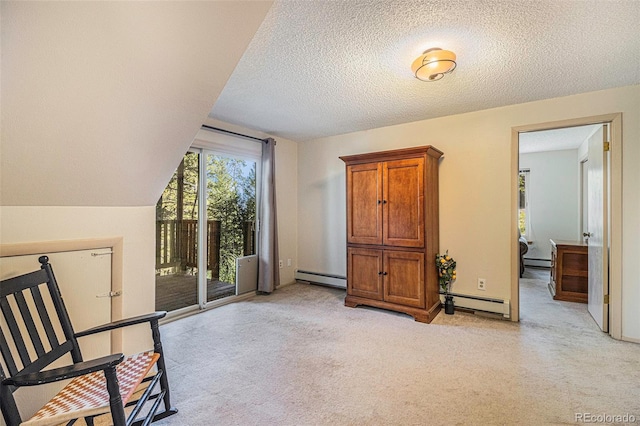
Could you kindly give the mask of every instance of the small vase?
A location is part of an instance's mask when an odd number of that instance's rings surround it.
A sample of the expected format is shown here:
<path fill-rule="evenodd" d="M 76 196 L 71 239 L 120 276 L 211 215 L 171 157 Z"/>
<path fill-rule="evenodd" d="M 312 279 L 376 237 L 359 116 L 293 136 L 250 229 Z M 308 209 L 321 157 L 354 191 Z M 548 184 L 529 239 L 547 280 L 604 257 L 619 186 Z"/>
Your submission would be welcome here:
<path fill-rule="evenodd" d="M 445 314 L 452 315 L 454 314 L 454 307 L 453 296 L 449 295 L 445 295 Z"/>

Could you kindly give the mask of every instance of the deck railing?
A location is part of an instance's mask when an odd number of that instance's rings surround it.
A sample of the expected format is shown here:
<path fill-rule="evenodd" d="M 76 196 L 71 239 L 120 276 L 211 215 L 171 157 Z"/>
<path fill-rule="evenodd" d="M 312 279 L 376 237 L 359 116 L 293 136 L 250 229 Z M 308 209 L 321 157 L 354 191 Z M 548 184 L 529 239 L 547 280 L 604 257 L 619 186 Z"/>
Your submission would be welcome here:
<path fill-rule="evenodd" d="M 156 269 L 177 267 L 183 270 L 189 267 L 197 267 L 197 234 L 197 220 L 158 220 L 156 224 Z M 207 269 L 212 271 L 212 277 L 216 278 L 219 274 L 220 236 L 220 221 L 207 221 L 207 231 L 206 240 L 208 257 L 207 262 Z"/>
<path fill-rule="evenodd" d="M 197 267 L 197 220 L 157 220 L 156 225 L 156 269 L 169 268 L 179 268 L 184 271 L 187 267 Z M 207 231 L 206 240 L 208 257 L 207 262 L 207 269 L 212 271 L 212 278 L 216 280 L 219 276 L 220 248 L 220 220 L 208 220 L 207 225 Z M 242 227 L 243 235 L 243 255 L 255 254 L 255 241 L 254 222 L 244 222 Z"/>

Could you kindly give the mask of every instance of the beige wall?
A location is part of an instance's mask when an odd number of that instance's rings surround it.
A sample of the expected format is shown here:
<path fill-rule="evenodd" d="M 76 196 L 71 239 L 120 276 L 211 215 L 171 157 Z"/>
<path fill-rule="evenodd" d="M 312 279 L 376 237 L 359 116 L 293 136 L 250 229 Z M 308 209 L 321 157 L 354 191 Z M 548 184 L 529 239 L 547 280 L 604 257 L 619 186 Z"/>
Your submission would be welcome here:
<path fill-rule="evenodd" d="M 511 250 L 513 234 L 511 179 L 513 169 L 512 158 L 511 127 L 619 112 L 623 112 L 623 272 L 622 281 L 623 303 L 622 311 L 623 337 L 640 340 L 640 319 L 634 307 L 640 305 L 640 265 L 637 261 L 640 245 L 640 171 L 636 164 L 640 161 L 640 86 L 632 86 L 493 109 L 324 138 L 299 144 L 298 167 L 298 267 L 305 270 L 344 275 L 346 271 L 344 166 L 337 156 L 380 150 L 431 144 L 445 152 L 440 168 L 440 249 L 449 251 L 458 261 L 458 279 L 455 285 L 455 292 L 507 299 L 511 299 Z M 477 290 L 477 277 L 487 278 L 487 291 Z"/>
<path fill-rule="evenodd" d="M 298 238 L 298 229 L 297 225 L 298 217 L 297 201 L 298 193 L 297 177 L 298 173 L 297 161 L 298 157 L 298 144 L 289 140 L 279 138 L 275 138 L 277 142 L 276 149 L 276 192 L 278 221 L 279 255 L 284 262 L 284 268 L 280 270 L 280 285 L 289 284 L 295 281 L 294 274 L 297 264 Z M 291 259 L 291 267 L 287 263 L 287 259 Z"/>
<path fill-rule="evenodd" d="M 529 242 L 529 248 L 525 258 L 549 260 L 543 264 L 549 267 L 551 256 L 551 248 L 550 239 L 576 241 L 582 240 L 579 228 L 580 220 L 580 202 L 579 165 L 576 149 L 519 154 L 519 168 L 530 170 L 527 188 L 527 195 L 529 202 L 529 228 L 526 237 Z"/>
<path fill-rule="evenodd" d="M 83 207 L 1 206 L 0 211 L 0 243 L 7 244 L 69 240 L 122 237 L 122 314 L 124 318 L 155 311 L 155 206 L 145 207 Z M 124 334 L 124 352 L 129 353 L 143 349 L 151 343 L 150 335 L 144 330 L 135 330 Z"/>
<path fill-rule="evenodd" d="M 148 206 L 156 202 L 175 169 L 177 160 L 187 149 L 270 7 L 271 1 L 135 2 L 42 2 L 2 1 L 0 5 L 2 17 L 1 36 L 1 127 L 0 186 L 2 205 L 23 206 Z"/>

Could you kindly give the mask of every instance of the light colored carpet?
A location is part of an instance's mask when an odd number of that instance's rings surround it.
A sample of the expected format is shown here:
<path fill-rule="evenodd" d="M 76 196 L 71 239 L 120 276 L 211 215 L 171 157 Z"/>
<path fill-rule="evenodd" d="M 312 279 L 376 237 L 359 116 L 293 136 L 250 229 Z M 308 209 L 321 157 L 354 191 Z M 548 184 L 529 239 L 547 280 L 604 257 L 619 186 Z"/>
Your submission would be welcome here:
<path fill-rule="evenodd" d="M 181 412 L 156 424 L 163 425 L 330 425 L 574 424 L 576 413 L 619 415 L 630 413 L 640 420 L 640 345 L 616 341 L 599 331 L 582 304 L 552 301 L 544 280 L 522 279 L 522 322 L 518 324 L 457 312 L 452 316 L 441 313 L 430 325 L 418 323 L 408 316 L 371 308 L 348 308 L 343 306 L 344 291 L 303 284 L 287 286 L 268 296 L 259 296 L 161 326 L 174 404 Z"/>

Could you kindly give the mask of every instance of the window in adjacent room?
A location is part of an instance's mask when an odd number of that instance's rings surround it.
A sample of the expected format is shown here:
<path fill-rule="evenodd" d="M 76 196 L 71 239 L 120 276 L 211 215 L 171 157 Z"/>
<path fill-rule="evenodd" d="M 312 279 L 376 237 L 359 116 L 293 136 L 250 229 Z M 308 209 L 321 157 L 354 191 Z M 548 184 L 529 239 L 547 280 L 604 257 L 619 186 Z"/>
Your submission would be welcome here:
<path fill-rule="evenodd" d="M 521 234 L 526 237 L 530 230 L 530 218 L 528 186 L 530 181 L 530 169 L 523 169 L 519 171 L 519 202 L 518 223 Z"/>

